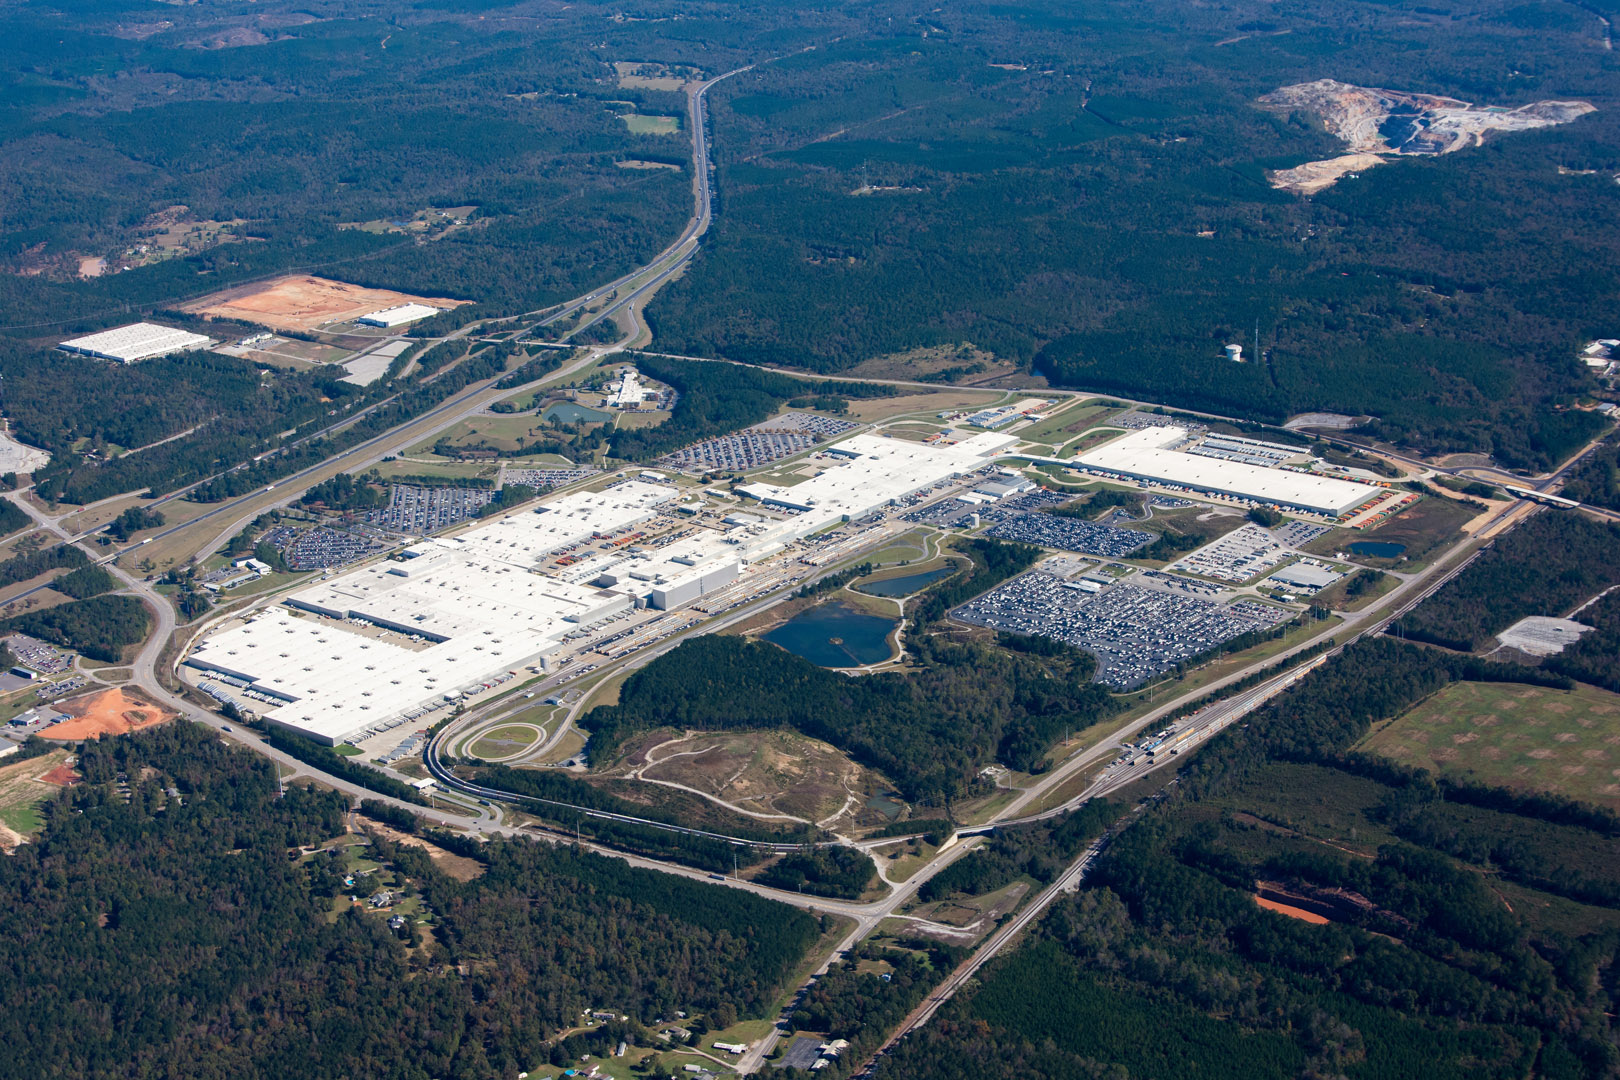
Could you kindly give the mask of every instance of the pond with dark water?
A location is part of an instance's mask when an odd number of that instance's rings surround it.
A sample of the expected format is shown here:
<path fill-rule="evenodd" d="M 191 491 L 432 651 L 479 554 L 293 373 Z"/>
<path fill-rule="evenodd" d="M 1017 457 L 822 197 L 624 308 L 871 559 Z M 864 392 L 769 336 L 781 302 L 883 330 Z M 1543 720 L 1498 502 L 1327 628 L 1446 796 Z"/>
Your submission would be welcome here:
<path fill-rule="evenodd" d="M 604 423 L 612 420 L 612 414 L 610 413 L 567 402 L 560 402 L 547 407 L 541 414 L 541 418 L 546 421 L 560 424 L 589 423 Z"/>
<path fill-rule="evenodd" d="M 906 597 L 947 576 L 954 572 L 954 566 L 945 566 L 931 570 L 874 581 L 859 582 L 855 586 L 857 591 L 871 595 L 890 598 Z"/>
<path fill-rule="evenodd" d="M 1393 559 L 1398 558 L 1406 551 L 1406 545 L 1400 543 L 1376 541 L 1357 541 L 1348 545 L 1348 549 L 1351 553 L 1377 558 Z"/>
<path fill-rule="evenodd" d="M 846 604 L 831 602 L 812 607 L 787 622 L 763 635 L 764 639 L 820 666 L 831 668 L 846 668 L 878 663 L 889 659 L 892 653 L 887 637 L 896 625 L 896 620 L 866 614 Z"/>

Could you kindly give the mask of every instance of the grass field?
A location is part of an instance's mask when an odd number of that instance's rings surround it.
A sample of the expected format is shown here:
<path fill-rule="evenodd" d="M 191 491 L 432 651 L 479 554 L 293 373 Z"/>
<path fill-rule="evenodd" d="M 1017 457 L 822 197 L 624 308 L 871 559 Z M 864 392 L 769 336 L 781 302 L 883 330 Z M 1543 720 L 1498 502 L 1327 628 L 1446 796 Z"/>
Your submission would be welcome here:
<path fill-rule="evenodd" d="M 505 758 L 523 751 L 533 746 L 539 741 L 541 734 L 540 728 L 523 724 L 513 724 L 492 729 L 477 739 L 469 748 L 471 755 L 488 760 Z"/>
<path fill-rule="evenodd" d="M 620 116 L 631 133 L 653 135 L 677 135 L 681 129 L 681 119 L 677 116 L 665 116 L 627 113 Z"/>
<path fill-rule="evenodd" d="M 1475 516 L 1475 511 L 1446 498 L 1428 497 L 1374 529 L 1361 531 L 1336 529 L 1311 542 L 1303 550 L 1321 554 L 1348 553 L 1348 545 L 1361 541 L 1402 544 L 1406 547 L 1401 556 L 1393 559 L 1354 555 L 1358 562 L 1377 568 L 1396 568 L 1404 571 L 1415 570 L 1426 564 L 1434 553 L 1461 537 L 1461 527 Z"/>
<path fill-rule="evenodd" d="M 1089 402 L 1064 407 L 1043 421 L 1016 432 L 1019 438 L 1052 446 L 1058 446 L 1084 431 L 1111 410 Z"/>
<path fill-rule="evenodd" d="M 972 391 L 951 389 L 917 394 L 903 394 L 897 397 L 865 399 L 851 402 L 847 418 L 861 422 L 871 422 L 917 412 L 920 419 L 929 420 L 938 412 L 981 408 L 1000 401 L 1008 396 L 1000 391 Z"/>
<path fill-rule="evenodd" d="M 531 415 L 521 416 L 480 416 L 458 423 L 446 431 L 412 447 L 408 452 L 414 455 L 431 453 L 433 446 L 442 439 L 456 446 L 483 443 L 500 451 L 516 451 L 523 440 L 532 441 L 550 437 L 557 432 L 552 427 Z"/>
<path fill-rule="evenodd" d="M 35 832 L 44 824 L 38 806 L 59 792 L 60 787 L 40 781 L 39 777 L 64 763 L 70 755 L 66 749 L 51 752 L 42 756 L 0 767 L 0 823 L 12 832 L 26 836 Z M 0 833 L 0 839 L 8 839 Z"/>
<path fill-rule="evenodd" d="M 1515 684 L 1461 682 L 1449 686 L 1405 714 L 1376 728 L 1357 747 L 1414 766 L 1467 776 L 1492 785 L 1552 792 L 1620 809 L 1620 695 L 1580 684 L 1570 692 Z"/>
<path fill-rule="evenodd" d="M 493 479 L 497 471 L 497 466 L 488 463 L 425 462 L 401 459 L 381 463 L 375 467 L 385 479 L 406 475 L 424 475 L 447 478 L 471 478 L 484 477 Z"/>

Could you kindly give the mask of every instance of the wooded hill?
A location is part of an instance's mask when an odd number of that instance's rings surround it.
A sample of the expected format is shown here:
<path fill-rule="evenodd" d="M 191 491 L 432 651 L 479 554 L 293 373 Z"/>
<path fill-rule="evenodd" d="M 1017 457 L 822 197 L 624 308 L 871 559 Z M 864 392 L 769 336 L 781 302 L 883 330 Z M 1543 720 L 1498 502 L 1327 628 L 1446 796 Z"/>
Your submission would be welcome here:
<path fill-rule="evenodd" d="M 83 744 L 78 768 L 86 782 L 45 805 L 45 833 L 0 862 L 0 902 L 11 916 L 0 927 L 0 1029 L 8 1076 L 143 1077 L 161 1074 L 201 1078 L 293 1074 L 317 1079 L 384 1076 L 478 1080 L 535 1068 L 551 1054 L 547 1041 L 591 1008 L 609 1008 L 641 1023 L 682 1010 L 730 1009 L 740 1016 L 762 1016 L 820 930 L 811 916 L 766 900 L 527 840 L 479 845 L 435 837 L 482 862 L 482 874 L 464 883 L 443 875 L 423 850 L 376 842 L 368 855 L 394 867 L 432 917 L 432 932 L 408 944 L 343 897 L 350 891 L 325 854 L 302 860 L 288 850 L 342 834 L 346 798 L 292 784 L 280 798 L 271 764 L 245 750 L 229 748 L 205 728 L 180 722 L 127 737 Z M 113 784 L 128 777 L 128 801 Z"/>
<path fill-rule="evenodd" d="M 1116 838 L 1077 896 L 1059 900 L 1029 943 L 999 961 L 878 1067 L 881 1080 L 964 1080 L 994 1068 L 1039 1080 L 1079 1077 L 1405 1077 L 1415 1069 L 1432 1078 L 1605 1077 L 1620 1061 L 1612 1035 L 1613 971 L 1620 962 L 1619 819 L 1601 808 L 1436 779 L 1345 751 L 1369 728 L 1457 678 L 1551 679 L 1530 669 L 1480 663 L 1380 637 L 1355 645 L 1199 752 L 1166 802 L 1145 812 Z M 1325 916 L 1320 926 L 1261 908 L 1253 896 L 1263 886 L 1274 899 Z"/>

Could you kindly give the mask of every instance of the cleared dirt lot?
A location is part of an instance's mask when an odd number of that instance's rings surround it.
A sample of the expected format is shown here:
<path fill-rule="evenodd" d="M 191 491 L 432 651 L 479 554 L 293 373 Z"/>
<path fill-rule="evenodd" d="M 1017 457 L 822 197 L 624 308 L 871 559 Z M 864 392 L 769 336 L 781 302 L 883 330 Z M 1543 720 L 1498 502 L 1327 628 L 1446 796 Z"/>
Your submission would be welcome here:
<path fill-rule="evenodd" d="M 267 282 L 221 291 L 186 306 L 189 311 L 239 320 L 276 329 L 307 331 L 327 324 L 349 321 L 377 310 L 406 303 L 418 303 L 441 308 L 455 307 L 470 302 L 445 298 L 425 298 L 390 290 L 366 288 L 333 280 L 304 275 L 293 275 Z"/>
<path fill-rule="evenodd" d="M 155 725 L 174 718 L 177 714 L 161 707 L 134 689 L 114 688 L 108 690 L 63 701 L 56 706 L 72 718 L 42 730 L 41 737 L 56 740 L 73 741 L 99 737 L 104 734 L 121 734 Z"/>

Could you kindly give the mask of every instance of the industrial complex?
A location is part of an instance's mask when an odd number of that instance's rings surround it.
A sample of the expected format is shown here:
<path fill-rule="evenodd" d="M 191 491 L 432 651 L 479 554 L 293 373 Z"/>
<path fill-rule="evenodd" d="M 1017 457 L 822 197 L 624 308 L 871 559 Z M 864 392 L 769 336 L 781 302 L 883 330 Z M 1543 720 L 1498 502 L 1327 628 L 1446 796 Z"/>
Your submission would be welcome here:
<path fill-rule="evenodd" d="M 1187 428 L 1176 426 L 1154 426 L 1135 431 L 1078 457 L 1073 464 L 1086 471 L 1107 473 L 1338 518 L 1383 494 L 1385 490 L 1370 484 L 1318 475 L 1310 472 L 1276 467 L 1291 458 L 1304 455 L 1302 449 L 1231 437 L 1208 437 L 1195 444 Z"/>
<path fill-rule="evenodd" d="M 557 654 L 595 626 L 638 611 L 674 609 L 729 587 L 754 565 L 819 531 L 866 516 L 939 483 L 980 469 L 1017 440 L 987 433 L 946 447 L 862 434 L 822 452 L 823 473 L 790 489 L 759 485 L 743 491 L 781 514 L 730 514 L 719 529 L 686 525 L 674 511 L 683 496 L 670 484 L 631 479 L 599 491 L 575 491 L 452 536 L 424 541 L 382 561 L 303 589 L 203 639 L 186 662 L 265 704 L 264 718 L 330 745 L 432 710 L 504 679 L 526 666 L 549 668 Z"/>
<path fill-rule="evenodd" d="M 140 322 L 61 342 L 57 348 L 65 351 L 128 364 L 179 352 L 206 348 L 214 342 L 206 336 L 152 323 Z"/>

